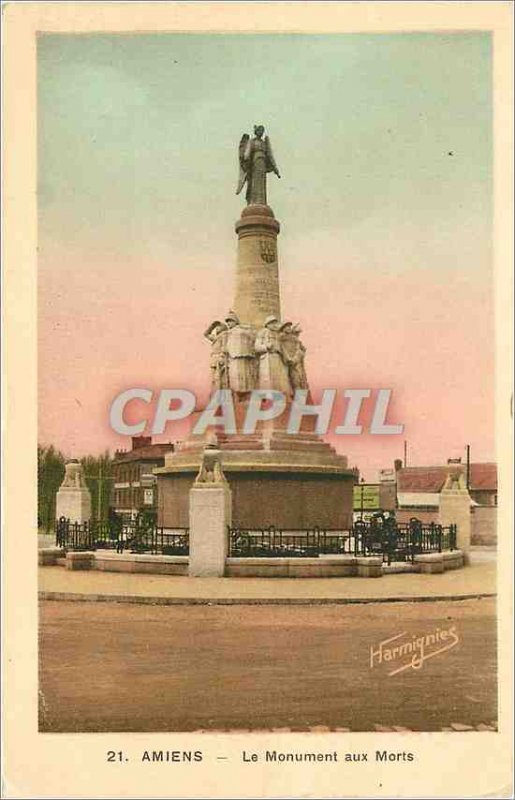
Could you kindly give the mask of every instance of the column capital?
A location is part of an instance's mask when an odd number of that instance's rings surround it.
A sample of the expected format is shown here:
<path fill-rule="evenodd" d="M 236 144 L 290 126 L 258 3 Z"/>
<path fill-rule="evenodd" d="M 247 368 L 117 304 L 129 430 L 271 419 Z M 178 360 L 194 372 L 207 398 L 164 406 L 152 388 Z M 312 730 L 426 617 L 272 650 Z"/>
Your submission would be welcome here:
<path fill-rule="evenodd" d="M 264 232 L 276 235 L 280 232 L 280 223 L 276 220 L 272 209 L 266 205 L 252 204 L 243 209 L 240 219 L 235 223 L 235 229 L 240 237 L 255 232 Z"/>

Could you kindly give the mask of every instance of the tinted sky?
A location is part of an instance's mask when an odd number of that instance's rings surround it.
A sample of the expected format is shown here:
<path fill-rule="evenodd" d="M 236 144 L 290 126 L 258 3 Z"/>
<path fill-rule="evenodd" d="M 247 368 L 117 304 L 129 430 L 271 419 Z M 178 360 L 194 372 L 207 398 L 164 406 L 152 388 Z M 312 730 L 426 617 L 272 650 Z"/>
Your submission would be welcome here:
<path fill-rule="evenodd" d="M 243 203 L 234 193 L 237 173 L 237 145 L 241 134 L 262 121 L 271 137 L 282 180 L 270 178 L 269 201 L 282 225 L 279 243 L 283 317 L 300 320 L 308 352 L 307 369 L 313 388 L 389 387 L 394 393 L 391 421 L 405 423 L 405 437 L 338 437 L 337 446 L 370 477 L 402 454 L 403 438 L 408 440 L 411 463 L 439 463 L 471 444 L 474 460 L 493 459 L 493 313 L 491 247 L 491 47 L 488 33 L 404 34 L 275 35 L 42 35 L 39 40 L 39 155 L 40 439 L 75 455 L 128 444 L 108 429 L 108 408 L 115 393 L 130 386 L 191 388 L 200 394 L 208 389 L 208 349 L 201 331 L 231 306 L 236 248 L 234 225 Z M 176 438 L 172 428 L 162 439 Z"/>

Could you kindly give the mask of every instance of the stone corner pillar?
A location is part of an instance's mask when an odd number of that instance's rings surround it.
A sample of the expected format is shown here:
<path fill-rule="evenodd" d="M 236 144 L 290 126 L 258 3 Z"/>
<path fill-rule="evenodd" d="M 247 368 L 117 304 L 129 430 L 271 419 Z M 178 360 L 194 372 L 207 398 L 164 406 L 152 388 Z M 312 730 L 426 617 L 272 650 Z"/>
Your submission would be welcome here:
<path fill-rule="evenodd" d="M 189 520 L 189 575 L 193 577 L 224 577 L 228 540 L 228 528 L 231 524 L 232 500 L 230 487 L 225 480 L 218 482 L 195 483 L 190 491 Z"/>
<path fill-rule="evenodd" d="M 91 495 L 85 481 L 82 465 L 77 460 L 71 460 L 65 466 L 65 477 L 57 493 L 56 500 L 56 519 L 64 517 L 72 522 L 81 524 L 90 521 L 92 510 Z"/>
<path fill-rule="evenodd" d="M 439 523 L 443 526 L 448 526 L 455 523 L 457 527 L 457 548 L 463 551 L 465 563 L 469 563 L 469 554 L 471 539 L 471 498 L 465 486 L 444 487 L 440 493 L 439 506 Z"/>

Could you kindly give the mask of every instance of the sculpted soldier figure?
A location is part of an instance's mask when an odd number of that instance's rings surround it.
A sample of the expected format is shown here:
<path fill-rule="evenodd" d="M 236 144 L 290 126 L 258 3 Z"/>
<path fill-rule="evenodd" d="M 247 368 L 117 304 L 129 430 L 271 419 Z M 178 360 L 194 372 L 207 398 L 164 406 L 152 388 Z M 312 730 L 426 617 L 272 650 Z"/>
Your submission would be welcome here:
<path fill-rule="evenodd" d="M 283 392 L 287 398 L 291 397 L 291 388 L 288 376 L 288 368 L 284 359 L 282 345 L 281 326 L 278 319 L 271 314 L 265 320 L 263 328 L 259 330 L 256 336 L 255 349 L 259 357 L 259 364 L 258 383 L 260 389 L 272 389 Z"/>
<path fill-rule="evenodd" d="M 281 342 L 283 357 L 288 369 L 289 381 L 293 392 L 299 388 L 307 388 L 307 380 L 303 368 L 303 364 L 305 349 L 299 339 L 298 332 L 293 330 L 293 323 L 289 322 L 284 322 L 280 329 L 281 335 Z"/>
<path fill-rule="evenodd" d="M 228 326 L 216 319 L 207 329 L 204 334 L 205 339 L 210 342 L 212 346 L 210 358 L 210 366 L 212 377 L 212 389 L 224 389 L 229 387 L 227 348 Z"/>
<path fill-rule="evenodd" d="M 232 310 L 226 318 L 225 322 L 228 330 L 226 350 L 228 357 L 228 370 L 229 388 L 238 394 L 250 392 L 256 387 L 257 371 L 256 354 L 254 348 L 255 332 L 250 326 L 242 325 L 236 314 Z"/>
<path fill-rule="evenodd" d="M 264 126 L 258 125 L 253 127 L 255 136 L 251 139 L 247 133 L 242 136 L 239 146 L 239 152 L 240 174 L 236 194 L 240 193 L 243 187 L 247 182 L 246 198 L 247 204 L 267 204 L 266 187 L 266 176 L 267 172 L 273 172 L 280 178 L 279 172 L 273 155 L 270 141 L 267 135 L 263 140 Z"/>
<path fill-rule="evenodd" d="M 288 367 L 290 381 L 293 391 L 297 389 L 309 389 L 304 363 L 306 350 L 299 337 L 302 328 L 297 324 L 285 323 L 287 327 L 285 331 L 283 325 L 283 346 Z"/>

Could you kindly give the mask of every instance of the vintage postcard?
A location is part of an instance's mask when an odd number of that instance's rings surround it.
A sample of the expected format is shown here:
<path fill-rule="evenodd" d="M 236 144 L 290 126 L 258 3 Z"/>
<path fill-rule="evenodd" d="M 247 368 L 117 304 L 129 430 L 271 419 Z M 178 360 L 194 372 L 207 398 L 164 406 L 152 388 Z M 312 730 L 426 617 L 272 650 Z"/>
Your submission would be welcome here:
<path fill-rule="evenodd" d="M 512 6 L 506 3 L 108 3 L 4 4 L 5 127 L 4 376 L 5 753 L 3 775 L 5 797 L 511 797 L 512 448 L 511 296 L 512 216 Z"/>

